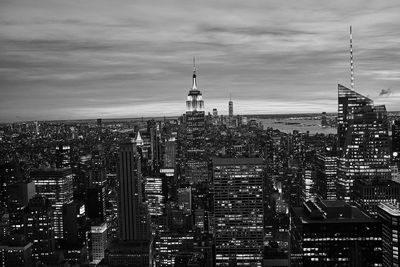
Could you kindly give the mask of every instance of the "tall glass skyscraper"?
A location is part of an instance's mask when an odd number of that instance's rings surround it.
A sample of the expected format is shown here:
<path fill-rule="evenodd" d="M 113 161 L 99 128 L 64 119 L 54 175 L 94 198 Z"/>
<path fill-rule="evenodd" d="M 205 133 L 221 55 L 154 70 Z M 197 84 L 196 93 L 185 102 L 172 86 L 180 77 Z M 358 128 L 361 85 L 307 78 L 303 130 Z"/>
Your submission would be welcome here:
<path fill-rule="evenodd" d="M 263 163 L 261 158 L 213 158 L 214 188 L 214 220 L 215 242 L 216 266 L 262 266 L 263 252 L 264 223 L 263 218 Z"/>
<path fill-rule="evenodd" d="M 377 179 L 386 179 L 390 178 L 390 172 L 389 165 L 390 157 L 388 127 L 387 112 L 385 106 L 374 106 L 373 101 L 339 84 L 338 91 L 339 106 L 338 113 L 338 148 L 339 152 L 338 183 L 337 188 L 338 198 L 348 201 L 352 199 L 352 188 L 354 179 L 365 178 L 372 180 Z"/>

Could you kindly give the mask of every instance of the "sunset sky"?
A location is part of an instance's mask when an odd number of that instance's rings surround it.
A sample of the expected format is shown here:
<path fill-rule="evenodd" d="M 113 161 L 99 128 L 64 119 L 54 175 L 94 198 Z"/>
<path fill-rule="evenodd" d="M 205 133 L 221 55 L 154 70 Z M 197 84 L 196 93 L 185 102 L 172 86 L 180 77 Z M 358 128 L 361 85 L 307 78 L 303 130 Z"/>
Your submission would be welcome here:
<path fill-rule="evenodd" d="M 185 100 L 191 86 L 192 56 L 196 57 L 199 88 L 202 92 L 207 113 L 216 107 L 220 114 L 227 114 L 230 93 L 234 102 L 234 112 L 241 114 L 269 114 L 274 113 L 337 112 L 337 83 L 350 86 L 349 47 L 349 25 L 353 26 L 356 91 L 373 99 L 376 104 L 385 104 L 389 111 L 400 111 L 400 1 L 387 1 L 316 1 L 193 1 L 71 0 L 67 1 L 49 0 L 0 0 L 0 122 L 32 120 L 104 118 L 180 115 L 185 112 Z"/>

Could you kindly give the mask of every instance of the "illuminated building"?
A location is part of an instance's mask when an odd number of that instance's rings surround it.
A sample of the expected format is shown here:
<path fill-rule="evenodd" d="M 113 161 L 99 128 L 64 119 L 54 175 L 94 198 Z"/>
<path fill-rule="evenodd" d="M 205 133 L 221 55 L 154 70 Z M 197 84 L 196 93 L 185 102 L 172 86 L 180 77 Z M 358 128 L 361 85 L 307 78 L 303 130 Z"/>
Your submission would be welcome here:
<path fill-rule="evenodd" d="M 391 203 L 385 203 L 379 204 L 377 211 L 378 217 L 382 224 L 382 231 L 383 253 L 383 267 L 399 266 L 400 262 L 399 260 L 400 232 L 400 211 L 399 204 L 393 202 Z"/>
<path fill-rule="evenodd" d="M 156 266 L 159 267 L 170 266 L 174 266 L 176 256 L 181 252 L 189 252 L 193 251 L 193 233 L 187 232 L 163 232 L 155 239 L 155 258 Z"/>
<path fill-rule="evenodd" d="M 8 202 L 9 223 L 10 229 L 10 234 L 25 234 L 26 219 L 25 216 L 25 209 L 28 204 L 29 200 L 35 195 L 35 187 L 34 182 L 28 182 L 22 181 L 11 184 L 7 186 Z"/>
<path fill-rule="evenodd" d="M 262 266 L 262 259 L 264 231 L 263 200 L 263 161 L 259 158 L 213 158 L 214 188 L 214 222 L 216 266 L 237 266 L 241 265 Z"/>
<path fill-rule="evenodd" d="M 145 180 L 145 197 L 148 207 L 148 209 L 150 216 L 159 216 L 163 215 L 165 206 L 164 202 L 163 189 L 163 183 L 161 178 L 157 177 L 146 177 Z"/>
<path fill-rule="evenodd" d="M 204 103 L 201 92 L 197 89 L 196 72 L 196 68 L 194 64 L 192 89 L 189 92 L 186 103 L 187 110 L 186 113 L 186 153 L 185 176 L 187 181 L 192 184 L 208 181 L 208 163 L 205 157 L 205 120 Z"/>
<path fill-rule="evenodd" d="M 138 153 L 135 143 L 124 143 L 120 145 L 119 158 L 119 209 L 118 207 L 119 215 L 119 223 L 120 239 L 124 241 L 129 241 L 148 240 L 149 236 L 149 231 L 146 208 L 142 200 L 142 190 L 141 173 L 140 156 Z"/>
<path fill-rule="evenodd" d="M 327 150 L 323 152 L 317 153 L 315 165 L 316 169 L 316 179 L 318 194 L 319 198 L 330 200 L 335 200 L 336 198 L 337 169 L 337 159 L 336 152 Z"/>
<path fill-rule="evenodd" d="M 28 243 L 24 244 L 9 244 L 4 245 L 0 244 L 0 266 L 3 267 L 13 266 L 24 267 L 30 267 L 33 265 L 32 262 L 32 243 Z"/>
<path fill-rule="evenodd" d="M 400 167 L 400 119 L 398 119 L 394 121 L 392 125 L 392 161 L 398 166 L 396 167 Z"/>
<path fill-rule="evenodd" d="M 32 249 L 32 256 L 37 260 L 45 261 L 54 256 L 55 252 L 55 244 L 53 224 L 53 211 L 49 200 L 39 195 L 37 195 L 30 200 L 27 209 L 27 226 L 26 224 L 27 239 L 33 244 Z"/>
<path fill-rule="evenodd" d="M 52 148 L 51 151 L 52 152 L 54 157 L 55 157 L 55 167 L 58 168 L 70 168 L 71 166 L 71 151 L 70 145 L 66 144 L 59 144 Z"/>
<path fill-rule="evenodd" d="M 353 197 L 354 201 L 361 209 L 365 211 L 371 215 L 376 216 L 377 214 L 377 206 L 381 203 L 394 202 L 392 201 L 400 200 L 400 184 L 398 181 L 390 180 L 378 180 L 371 181 L 367 179 L 358 179 L 354 181 L 353 190 Z"/>
<path fill-rule="evenodd" d="M 381 266 L 382 262 L 382 254 L 381 223 L 377 220 L 370 217 L 354 206 L 352 206 L 343 201 L 316 200 L 303 203 L 303 207 L 294 207 L 291 209 L 290 244 L 290 266 L 352 266 L 356 267 Z"/>
<path fill-rule="evenodd" d="M 385 106 L 374 106 L 372 100 L 365 97 L 346 87 L 339 85 L 338 88 L 339 110 L 338 115 L 338 143 L 339 155 L 338 174 L 337 195 L 338 199 L 351 200 L 351 195 L 354 179 L 358 179 L 362 177 L 366 177 L 370 179 L 389 179 L 390 175 L 389 162 L 390 158 L 389 151 L 389 143 L 387 119 L 387 114 Z"/>
<path fill-rule="evenodd" d="M 98 264 L 105 256 L 105 251 L 107 248 L 107 224 L 105 223 L 101 223 L 103 224 L 95 225 L 91 226 L 90 232 L 88 232 L 88 238 L 87 236 L 89 251 L 89 258 L 90 262 L 94 264 Z"/>
<path fill-rule="evenodd" d="M 315 186 L 315 173 L 312 169 L 311 167 L 306 167 L 308 168 L 305 168 L 302 174 L 303 178 L 302 187 L 302 195 L 303 201 L 307 201 L 308 200 L 313 199 L 316 197 Z"/>
<path fill-rule="evenodd" d="M 229 103 L 229 117 L 233 117 L 233 102 L 230 98 Z"/>
<path fill-rule="evenodd" d="M 31 177 L 33 181 L 34 179 L 37 194 L 46 197 L 50 202 L 54 210 L 54 230 L 56 239 L 63 239 L 63 220 L 62 209 L 63 205 L 67 203 L 72 200 L 73 194 L 73 179 L 72 172 L 70 168 L 60 169 L 56 169 L 50 168 L 48 169 L 44 169 L 36 170 L 31 172 Z"/>

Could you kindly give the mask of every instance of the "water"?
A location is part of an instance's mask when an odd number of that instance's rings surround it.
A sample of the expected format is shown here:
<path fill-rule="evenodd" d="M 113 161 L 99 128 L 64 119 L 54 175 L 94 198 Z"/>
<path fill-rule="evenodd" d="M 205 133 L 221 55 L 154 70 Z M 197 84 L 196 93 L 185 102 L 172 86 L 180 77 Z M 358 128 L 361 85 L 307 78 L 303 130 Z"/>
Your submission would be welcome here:
<path fill-rule="evenodd" d="M 304 133 L 308 131 L 311 134 L 321 133 L 326 134 L 336 134 L 337 132 L 336 127 L 322 127 L 320 121 L 321 120 L 316 120 L 311 118 L 307 119 L 308 118 L 290 118 L 268 119 L 257 119 L 256 120 L 262 123 L 265 130 L 268 126 L 274 129 L 277 129 L 282 132 L 288 133 L 292 133 L 294 129 Z"/>

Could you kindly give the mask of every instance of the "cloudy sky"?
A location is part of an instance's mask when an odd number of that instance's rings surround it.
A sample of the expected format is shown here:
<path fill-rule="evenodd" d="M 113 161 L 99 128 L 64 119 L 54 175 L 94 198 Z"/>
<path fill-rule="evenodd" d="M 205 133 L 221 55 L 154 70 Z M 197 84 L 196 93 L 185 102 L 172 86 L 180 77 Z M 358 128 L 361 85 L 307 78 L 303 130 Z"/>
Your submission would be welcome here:
<path fill-rule="evenodd" d="M 198 68 L 198 84 L 205 100 L 206 112 L 216 107 L 222 115 L 227 113 L 230 93 L 234 102 L 235 113 L 247 114 L 266 113 L 335 112 L 337 108 L 337 83 L 349 86 L 349 25 L 353 25 L 355 69 L 355 87 L 357 91 L 374 99 L 376 104 L 386 104 L 388 111 L 400 110 L 400 1 L 343 0 L 333 1 L 308 0 L 304 1 L 196 1 L 68 0 L 0 0 L 0 121 L 102 118 L 178 115 L 185 112 L 185 100 L 191 85 L 192 59 L 195 55 Z"/>

